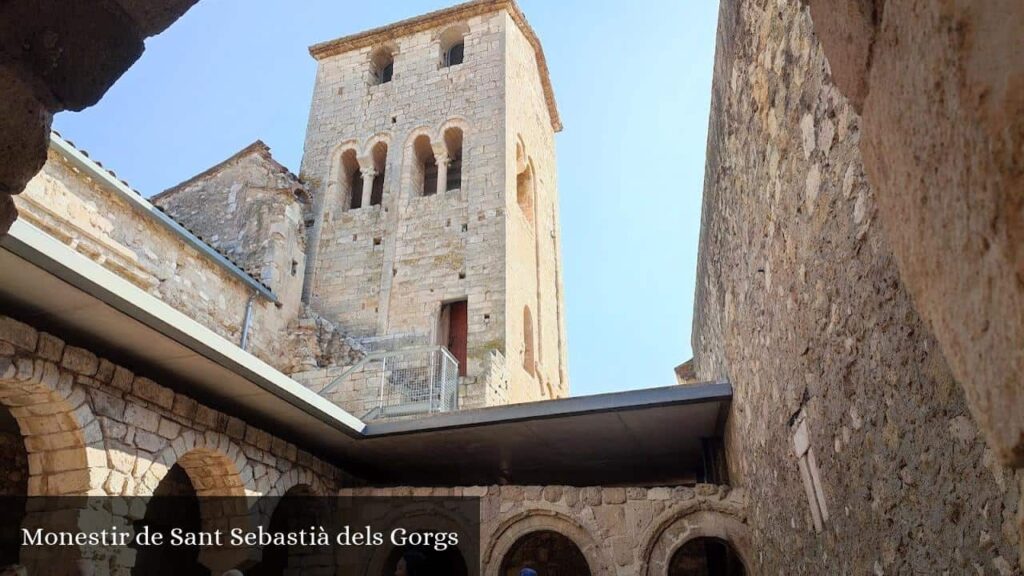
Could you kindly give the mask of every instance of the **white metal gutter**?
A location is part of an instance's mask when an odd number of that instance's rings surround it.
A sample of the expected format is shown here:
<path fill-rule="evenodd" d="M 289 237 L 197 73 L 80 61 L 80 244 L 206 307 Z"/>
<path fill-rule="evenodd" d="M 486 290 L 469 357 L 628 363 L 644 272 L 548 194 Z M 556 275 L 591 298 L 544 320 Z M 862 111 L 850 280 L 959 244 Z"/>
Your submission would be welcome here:
<path fill-rule="evenodd" d="M 276 303 L 278 298 L 268 287 L 257 281 L 222 254 L 200 239 L 193 233 L 184 227 L 115 177 L 68 142 L 52 131 L 50 137 L 51 145 L 72 162 L 79 169 L 87 172 L 94 179 L 109 187 L 131 206 L 145 215 L 155 220 L 161 225 L 180 237 L 188 244 L 209 258 L 265 298 Z"/>
<path fill-rule="evenodd" d="M 319 420 L 353 437 L 360 436 L 365 427 L 364 423 L 351 414 L 270 366 L 176 309 L 24 221 L 16 220 L 6 236 L 0 236 L 0 245 L 10 252 L 122 313 L 168 337 L 200 355 L 241 376 L 277 398 L 305 411 Z"/>

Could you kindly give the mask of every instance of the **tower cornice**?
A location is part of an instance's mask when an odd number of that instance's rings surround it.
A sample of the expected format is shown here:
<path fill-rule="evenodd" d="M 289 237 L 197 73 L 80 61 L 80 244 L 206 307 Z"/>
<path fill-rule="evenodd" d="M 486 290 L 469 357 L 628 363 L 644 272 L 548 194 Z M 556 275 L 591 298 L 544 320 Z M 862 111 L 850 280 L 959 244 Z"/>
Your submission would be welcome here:
<path fill-rule="evenodd" d="M 310 54 L 317 60 L 370 46 L 378 45 L 402 37 L 451 23 L 502 10 L 507 12 L 519 28 L 533 49 L 542 85 L 553 130 L 557 132 L 563 130 L 542 46 L 539 39 L 527 21 L 523 13 L 514 0 L 474 0 L 468 2 L 383 26 L 313 45 L 309 49 Z"/>

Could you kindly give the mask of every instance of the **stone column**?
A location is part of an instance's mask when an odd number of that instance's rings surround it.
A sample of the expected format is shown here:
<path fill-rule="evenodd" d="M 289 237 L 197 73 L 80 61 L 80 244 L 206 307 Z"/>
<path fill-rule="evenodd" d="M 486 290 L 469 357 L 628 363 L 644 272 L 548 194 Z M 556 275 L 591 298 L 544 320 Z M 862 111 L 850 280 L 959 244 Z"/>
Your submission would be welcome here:
<path fill-rule="evenodd" d="M 372 195 L 372 188 L 374 179 L 377 173 L 373 166 L 362 171 L 363 185 L 360 207 L 366 207 L 370 206 Z"/>
<path fill-rule="evenodd" d="M 445 151 L 440 153 L 435 153 L 435 157 L 437 165 L 437 187 L 436 191 L 439 196 L 446 191 L 446 187 L 448 167 L 450 159 Z"/>

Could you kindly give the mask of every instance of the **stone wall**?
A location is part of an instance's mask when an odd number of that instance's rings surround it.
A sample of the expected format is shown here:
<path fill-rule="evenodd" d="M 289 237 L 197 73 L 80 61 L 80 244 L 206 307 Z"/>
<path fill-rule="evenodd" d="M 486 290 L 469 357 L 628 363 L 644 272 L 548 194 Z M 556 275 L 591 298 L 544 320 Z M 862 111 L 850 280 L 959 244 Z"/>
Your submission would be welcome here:
<path fill-rule="evenodd" d="M 290 287 L 282 284 L 282 296 L 290 296 L 291 302 L 279 306 L 262 296 L 254 296 L 253 289 L 205 254 L 188 244 L 181 235 L 159 224 L 153 215 L 129 202 L 101 177 L 102 168 L 93 163 L 91 172 L 74 166 L 56 146 L 51 144 L 48 160 L 41 172 L 29 182 L 24 193 L 15 198 L 22 216 L 28 222 L 194 319 L 235 344 L 240 345 L 248 301 L 253 297 L 253 320 L 248 351 L 279 369 L 287 370 L 307 362 L 291 350 L 291 341 L 285 334 L 298 315 L 301 271 Z M 291 249 L 301 248 L 301 235 L 293 234 Z M 289 252 L 283 258 L 302 258 Z M 286 227 L 302 225 L 293 221 Z M 298 212 L 292 209 L 292 221 Z M 276 264 L 267 270 L 277 270 Z"/>
<path fill-rule="evenodd" d="M 7 316 L 0 316 L 0 400 L 18 422 L 29 456 L 29 495 L 148 495 L 171 466 L 195 450 L 217 456 L 224 464 L 223 474 L 232 474 L 241 496 L 282 493 L 299 479 L 323 489 L 337 486 L 342 475 L 337 469 L 267 432 L 214 409 L 121 366 Z"/>
<path fill-rule="evenodd" d="M 885 235 L 879 230 L 879 204 L 865 178 L 860 152 L 860 118 L 834 85 L 806 8 L 797 3 L 729 0 L 721 4 L 708 149 L 693 338 L 697 375 L 703 380 L 729 378 L 735 390 L 726 441 L 731 482 L 750 493 L 749 515 L 759 572 L 797 574 L 844 573 L 1017 573 L 1019 474 L 1002 467 L 982 439 L 930 329 L 915 310 Z"/>
<path fill-rule="evenodd" d="M 154 203 L 183 225 L 273 290 L 291 317 L 297 316 L 305 264 L 305 222 L 308 211 L 308 196 L 297 178 L 271 157 L 269 147 L 257 141 L 225 161 L 177 186 L 150 198 Z"/>
<path fill-rule="evenodd" d="M 386 488 L 344 488 L 338 493 L 343 496 L 477 497 L 481 499 L 480 542 L 482 575 L 499 576 L 502 562 L 520 539 L 538 531 L 552 531 L 568 538 L 580 550 L 593 576 L 663 576 L 673 554 L 689 540 L 699 537 L 711 537 L 726 540 L 747 564 L 752 553 L 746 520 L 746 498 L 743 491 L 701 483 L 694 487 L 582 487 L 552 485 L 546 486 L 474 486 L 447 488 L 404 487 Z"/>
<path fill-rule="evenodd" d="M 175 464 L 186 472 L 198 496 L 279 496 L 298 485 L 318 494 L 328 494 L 342 484 L 342 472 L 290 443 L 240 419 L 218 411 L 131 370 L 7 316 L 0 316 L 0 410 L 7 411 L 17 422 L 20 433 L 14 436 L 27 453 L 27 465 L 4 459 L 2 488 L 28 471 L 27 485 L 17 493 L 32 496 L 151 496 Z M 128 574 L 135 554 L 132 550 L 100 552 L 106 555 L 87 558 L 99 573 Z M 43 549 L 23 549 L 21 560 L 35 575 L 73 567 L 41 555 Z M 114 514 L 125 527 L 145 514 L 144 507 L 128 507 Z M 67 521 L 66 515 L 42 514 L 35 522 Z M 203 521 L 216 523 L 227 519 L 212 509 Z M 6 456 L 9 446 L 5 441 L 0 447 Z M 214 570 L 220 564 L 206 563 Z"/>
<path fill-rule="evenodd" d="M 301 173 L 315 199 L 317 219 L 312 233 L 307 291 L 311 305 L 358 337 L 415 334 L 429 342 L 437 341 L 442 304 L 465 298 L 468 308 L 468 358 L 463 397 L 471 407 L 498 397 L 486 391 L 494 351 L 508 359 L 509 393 L 502 398 L 516 402 L 566 394 L 564 358 L 560 358 L 560 279 L 556 271 L 557 238 L 550 236 L 555 214 L 553 130 L 532 49 L 505 9 L 479 10 L 460 21 L 447 20 L 410 32 L 402 26 L 378 34 L 376 43 L 324 55 L 314 50 L 319 61 Z M 542 243 L 515 250 L 511 245 L 510 207 L 515 207 L 514 139 L 510 132 L 513 99 L 521 109 L 523 128 L 542 167 L 545 198 Z M 523 369 L 523 324 L 525 299 L 535 303 L 540 282 L 544 285 L 543 324 L 533 328 L 547 355 L 540 383 Z M 445 160 L 462 154 L 461 182 L 457 189 L 424 195 L 422 157 L 438 159 L 439 172 L 445 170 Z M 357 168 L 363 176 L 383 173 L 383 202 L 352 208 L 351 176 Z M 465 43 L 465 61 L 453 66 L 442 66 L 443 47 L 460 38 Z M 379 84 L 374 75 L 374 63 L 386 53 L 394 57 L 393 80 Z M 513 61 L 524 89 L 519 92 L 508 75 Z M 547 263 L 536 278 L 538 249 Z M 515 310 L 511 309 L 510 283 L 516 283 Z M 461 152 L 455 136 L 461 134 Z"/>
<path fill-rule="evenodd" d="M 882 0 L 804 0 L 810 5 L 815 32 L 831 65 L 836 84 L 861 114 L 862 137 L 860 145 L 867 177 L 875 189 L 882 226 L 889 239 L 904 282 L 922 318 L 930 324 L 954 375 L 963 388 L 973 415 L 1003 462 L 1016 468 L 1024 467 L 1024 353 L 1024 236 L 1024 37 L 1024 3 L 1013 0 L 953 3 L 936 0 L 905 2 Z"/>
<path fill-rule="evenodd" d="M 563 309 L 560 249 L 561 238 L 559 220 L 555 137 L 538 70 L 537 55 L 520 28 L 515 25 L 510 14 L 506 14 L 506 90 L 505 162 L 506 210 L 507 290 L 506 354 L 509 359 L 510 393 L 512 401 L 526 401 L 567 396 L 569 392 Z M 532 366 L 527 370 L 525 311 L 528 307 L 532 324 Z M 523 204 L 521 193 L 530 195 Z"/>

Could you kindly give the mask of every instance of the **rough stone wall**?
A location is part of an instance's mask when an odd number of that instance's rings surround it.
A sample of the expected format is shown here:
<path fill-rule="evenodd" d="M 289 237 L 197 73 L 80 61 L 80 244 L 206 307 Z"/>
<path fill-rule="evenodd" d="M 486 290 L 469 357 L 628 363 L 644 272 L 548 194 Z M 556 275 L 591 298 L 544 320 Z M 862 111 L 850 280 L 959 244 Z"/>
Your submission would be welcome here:
<path fill-rule="evenodd" d="M 342 472 L 286 441 L 233 416 L 218 411 L 132 371 L 7 316 L 0 316 L 0 410 L 6 410 L 17 421 L 19 432 L 15 437 L 27 453 L 27 464 L 5 461 L 2 472 L 12 476 L 28 472 L 27 487 L 23 484 L 17 494 L 33 496 L 151 496 L 174 465 L 181 466 L 198 496 L 280 496 L 297 485 L 318 494 L 327 494 L 342 484 Z M 99 573 L 128 576 L 134 564 L 136 554 L 132 549 L 61 548 L 62 561 L 52 557 L 53 550 L 28 547 L 22 549 L 20 560 L 32 574 L 78 574 L 73 559 L 82 558 Z M 217 506 L 203 512 L 203 529 L 261 523 L 260 510 Z M 125 529 L 145 515 L 145 506 L 112 507 L 110 523 Z M 75 521 L 66 514 L 29 514 L 27 525 L 54 529 L 48 524 Z M 213 554 L 199 559 L 217 574 L 235 565 L 241 559 Z M 100 511 L 80 511 L 85 517 Z"/>
<path fill-rule="evenodd" d="M 509 196 L 515 206 L 515 186 L 508 187 L 507 159 L 513 152 L 507 132 L 507 47 L 515 25 L 502 9 L 493 13 L 473 16 L 462 22 L 382 40 L 381 44 L 324 57 L 319 61 L 301 174 L 315 199 L 317 219 L 311 241 L 317 255 L 310 267 L 310 304 L 355 336 L 415 334 L 428 341 L 436 340 L 442 303 L 463 299 L 468 301 L 468 377 L 463 379 L 462 397 L 472 408 L 495 398 L 483 376 L 491 372 L 492 351 L 522 365 L 519 345 L 522 341 L 521 326 L 514 344 L 508 340 L 508 326 L 522 324 L 522 305 L 508 312 L 506 287 L 512 276 L 528 274 L 535 266 L 535 253 L 513 256 L 524 261 L 512 263 L 507 251 Z M 460 189 L 424 196 L 414 142 L 426 135 L 435 154 L 451 152 L 443 136 L 450 127 L 462 130 L 462 177 Z M 373 147 L 382 141 L 387 144 L 382 204 L 351 209 L 342 156 L 354 153 L 362 170 L 382 168 L 373 161 Z M 464 26 L 465 60 L 461 65 L 441 67 L 442 37 Z M 375 85 L 370 60 L 382 47 L 394 51 L 394 80 Z M 531 379 L 510 385 L 525 392 L 504 396 L 514 400 L 539 399 L 541 387 Z M 547 138 L 537 146 L 541 158 L 554 146 L 547 111 L 529 121 L 544 122 Z M 546 362 L 550 382 L 560 382 L 557 361 Z M 538 88 L 525 97 L 538 99 L 536 107 L 543 110 L 544 96 Z M 558 335 L 555 312 L 543 333 Z M 556 277 L 553 264 L 540 280 L 554 284 Z M 553 186 L 554 158 L 545 169 Z M 557 344 L 549 344 L 551 360 L 557 360 Z M 530 281 L 529 294 L 537 293 L 537 280 Z M 531 86 L 539 83 L 535 64 Z M 520 51 L 530 49 L 519 35 Z M 555 299 L 561 291 L 552 287 L 549 292 Z"/>
<path fill-rule="evenodd" d="M 297 178 L 271 158 L 269 149 L 261 142 L 256 142 L 229 160 L 186 182 L 151 199 L 177 221 L 271 288 L 291 316 L 297 315 L 305 263 L 305 221 L 308 197 Z"/>
<path fill-rule="evenodd" d="M 149 495 L 171 466 L 190 454 L 203 454 L 216 463 L 214 475 L 229 476 L 224 482 L 199 487 L 200 495 L 248 495 L 281 494 L 296 483 L 307 483 L 322 491 L 339 486 L 342 472 L 291 444 L 236 417 L 222 413 L 132 371 L 7 316 L 0 316 L 0 401 L 17 420 L 29 457 L 29 495 Z M 189 473 L 197 472 L 187 460 L 183 465 Z"/>
<path fill-rule="evenodd" d="M 1024 353 L 1024 208 L 1024 3 L 1014 0 L 972 2 L 861 0 L 804 0 L 810 6 L 815 32 L 830 63 L 835 81 L 861 115 L 862 137 L 860 145 L 866 173 L 878 199 L 880 219 L 916 308 L 932 328 L 954 375 L 963 388 L 974 416 L 1004 464 L 1024 468 Z"/>
<path fill-rule="evenodd" d="M 509 361 L 511 401 L 527 401 L 568 396 L 562 292 L 555 138 L 539 75 L 535 52 L 510 15 L 505 14 L 506 75 L 505 186 L 510 192 L 506 195 L 507 279 L 506 354 Z M 534 376 L 525 370 L 525 307 L 529 308 L 532 321 Z M 524 211 L 518 200 L 518 179 L 524 168 L 532 175 L 532 205 Z"/>
<path fill-rule="evenodd" d="M 502 561 L 519 538 L 536 531 L 550 530 L 567 537 L 580 549 L 594 576 L 664 575 L 671 555 L 688 540 L 698 537 L 713 537 L 727 540 L 745 561 L 751 552 L 746 523 L 746 500 L 744 492 L 724 486 L 702 484 L 695 487 L 582 487 L 551 485 L 545 486 L 474 486 L 447 488 L 409 487 L 379 488 L 343 488 L 338 493 L 343 496 L 477 497 L 481 499 L 480 535 L 482 575 L 498 576 Z"/>
<path fill-rule="evenodd" d="M 25 192 L 15 199 L 25 220 L 194 319 L 235 344 L 240 344 L 247 303 L 252 294 L 252 289 L 205 255 L 186 243 L 182 237 L 157 223 L 153 216 L 135 208 L 98 178 L 71 165 L 61 152 L 51 146 L 49 158 L 42 171 L 29 182 Z M 280 307 L 259 295 L 255 299 L 249 351 L 282 371 L 304 362 L 288 349 L 289 339 L 283 335 L 298 313 L 298 289 L 284 290 L 291 295 L 292 304 Z"/>
<path fill-rule="evenodd" d="M 731 482 L 748 490 L 757 571 L 770 574 L 1017 573 L 1019 476 L 1000 466 L 980 435 L 931 331 L 915 311 L 885 236 L 880 233 L 876 196 L 866 182 L 859 149 L 859 117 L 832 82 L 806 8 L 797 3 L 726 0 L 721 5 L 708 150 L 693 339 L 697 375 L 704 380 L 728 378 L 735 389 L 726 442 Z M 816 520 L 813 509 L 827 513 Z"/>

